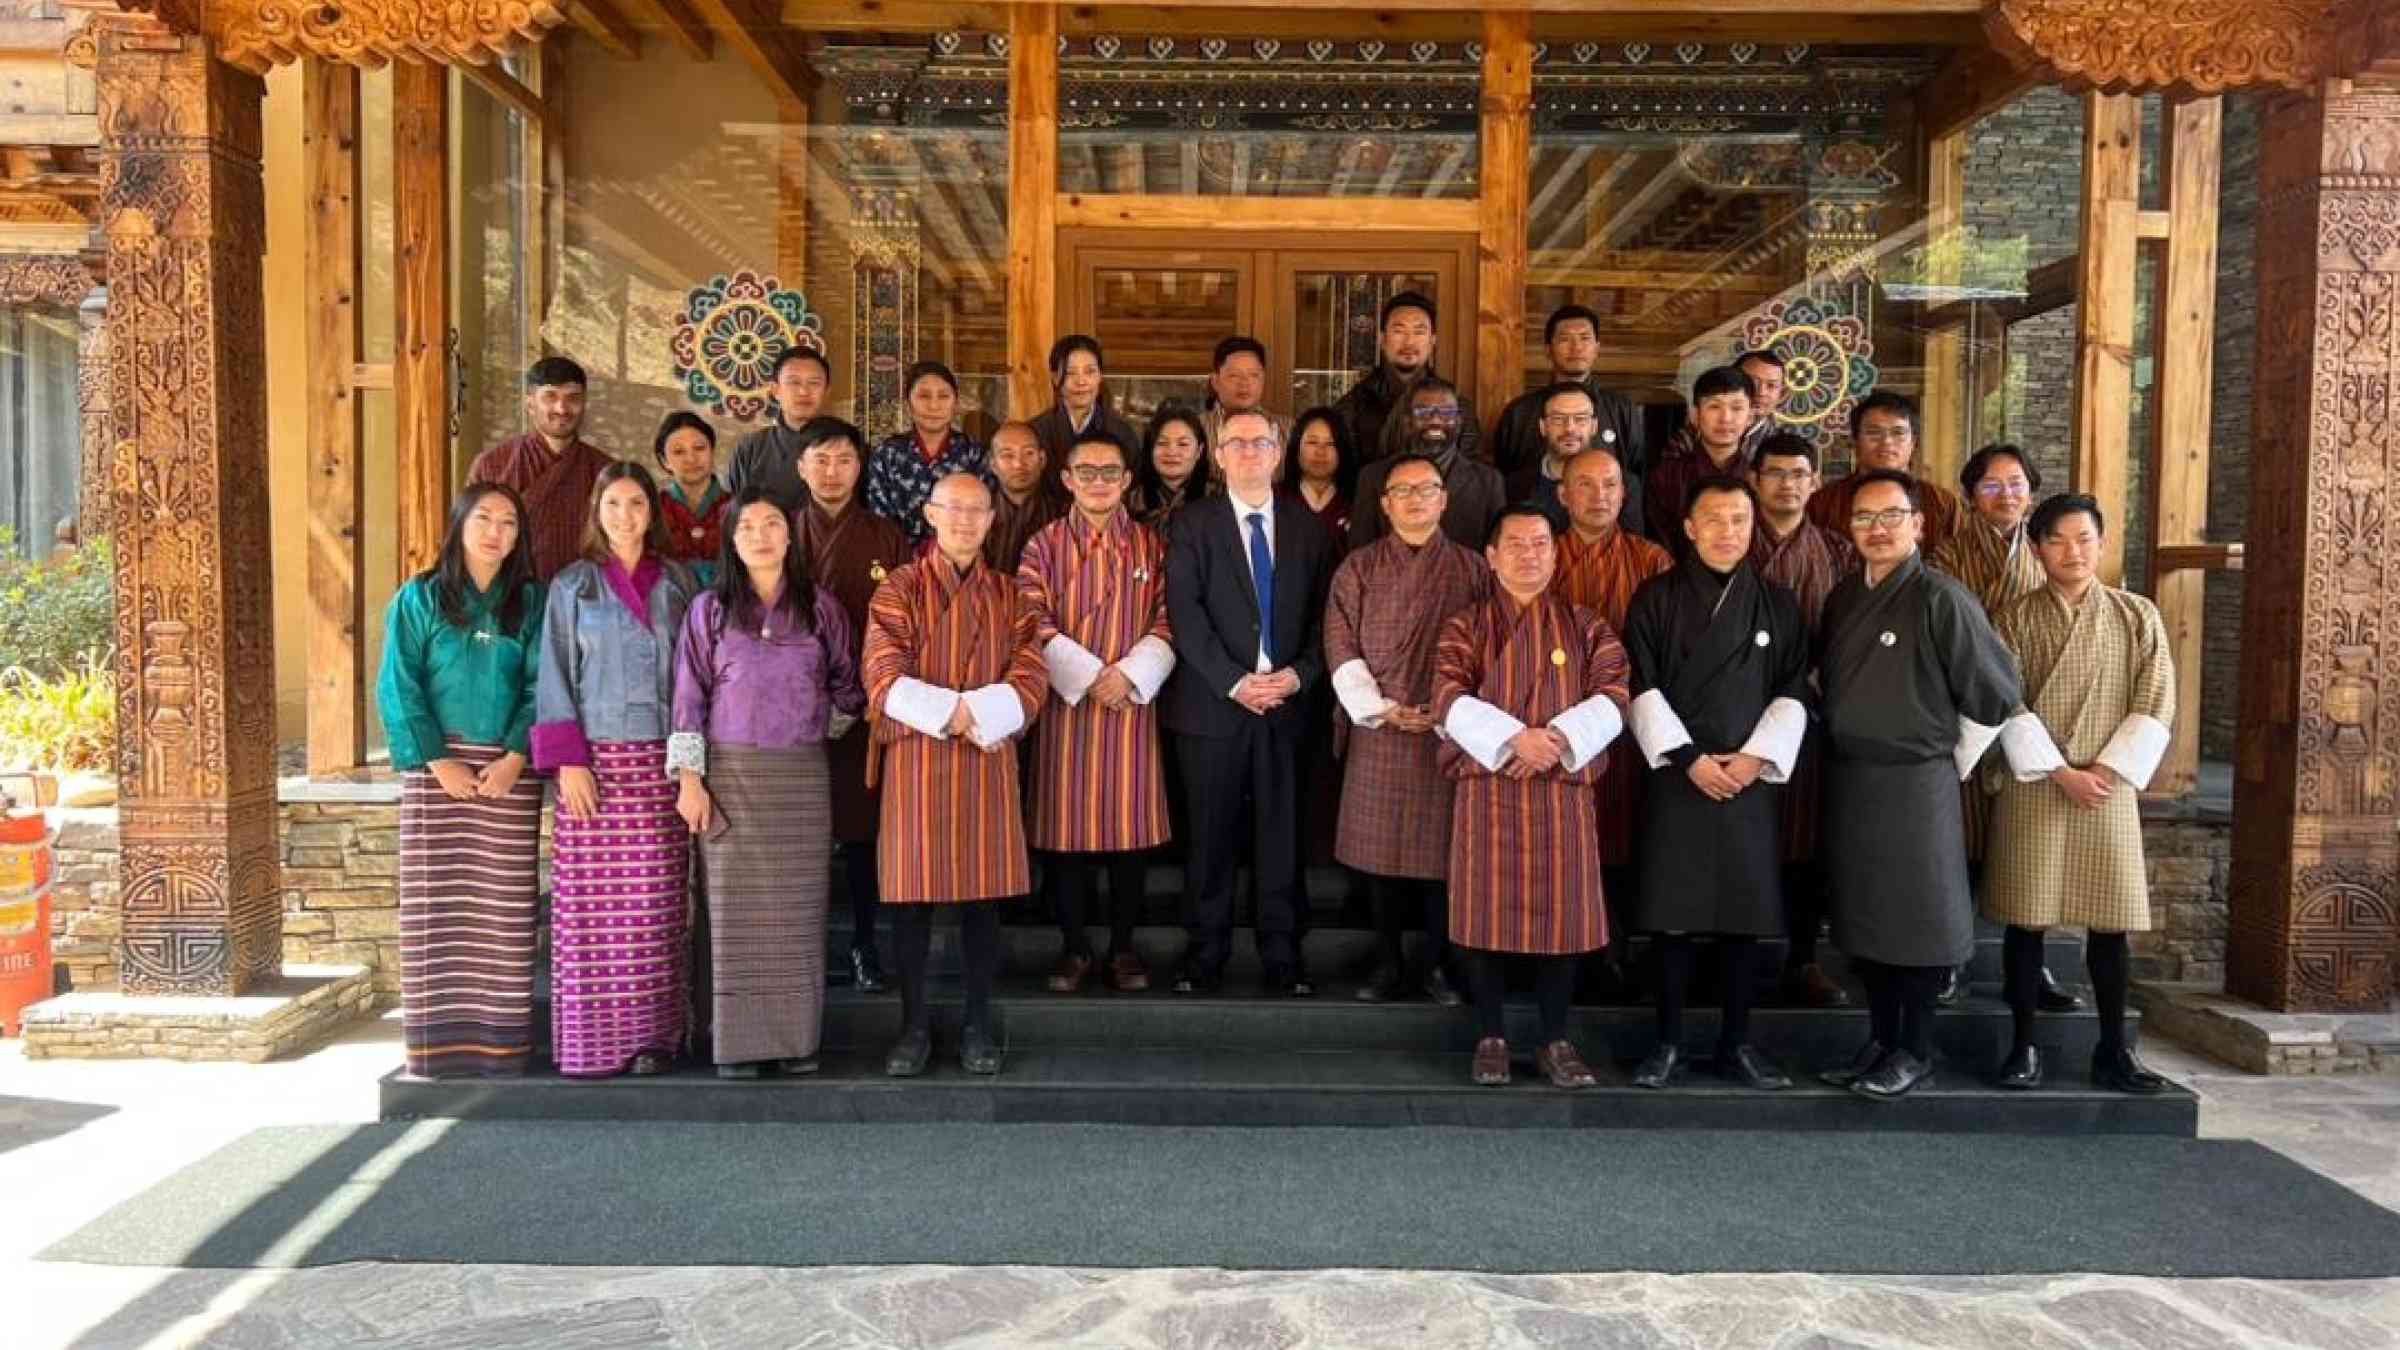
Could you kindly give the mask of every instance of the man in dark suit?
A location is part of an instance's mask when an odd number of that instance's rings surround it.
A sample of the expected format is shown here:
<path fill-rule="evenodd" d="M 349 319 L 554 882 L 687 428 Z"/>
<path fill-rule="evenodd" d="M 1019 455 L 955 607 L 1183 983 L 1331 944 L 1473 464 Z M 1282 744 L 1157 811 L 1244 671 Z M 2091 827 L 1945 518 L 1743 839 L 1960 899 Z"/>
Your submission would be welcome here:
<path fill-rule="evenodd" d="M 1292 499 L 1277 500 L 1273 485 L 1284 450 L 1273 422 L 1259 412 L 1227 415 L 1212 453 L 1225 481 L 1225 493 L 1179 511 L 1171 525 L 1165 587 L 1178 664 L 1162 693 L 1161 719 L 1176 741 L 1187 798 L 1187 954 L 1174 988 L 1185 993 L 1215 993 L 1230 953 L 1236 862 L 1246 851 L 1254 868 L 1258 905 L 1256 937 L 1268 990 L 1295 996 L 1313 993 L 1299 948 L 1306 924 L 1296 834 L 1298 751 L 1305 729 L 1306 692 L 1325 678 L 1321 641 L 1322 608 L 1335 561 L 1331 537 L 1314 513 Z"/>

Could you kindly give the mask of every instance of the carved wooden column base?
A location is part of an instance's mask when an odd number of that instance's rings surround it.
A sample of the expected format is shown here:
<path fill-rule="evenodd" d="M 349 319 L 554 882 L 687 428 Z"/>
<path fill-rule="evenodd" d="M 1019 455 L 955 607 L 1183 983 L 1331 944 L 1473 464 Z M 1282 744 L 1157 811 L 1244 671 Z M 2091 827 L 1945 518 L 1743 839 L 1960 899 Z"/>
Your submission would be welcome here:
<path fill-rule="evenodd" d="M 2319 97 L 2281 96 L 2266 111 L 2257 267 L 2261 298 L 2249 535 L 2273 544 L 2250 551 L 2245 592 L 2228 987 L 2233 993 L 2282 1011 L 2382 1010 L 2392 994 L 2400 927 L 2400 486 L 2400 173 L 2400 88 L 2361 85 Z"/>

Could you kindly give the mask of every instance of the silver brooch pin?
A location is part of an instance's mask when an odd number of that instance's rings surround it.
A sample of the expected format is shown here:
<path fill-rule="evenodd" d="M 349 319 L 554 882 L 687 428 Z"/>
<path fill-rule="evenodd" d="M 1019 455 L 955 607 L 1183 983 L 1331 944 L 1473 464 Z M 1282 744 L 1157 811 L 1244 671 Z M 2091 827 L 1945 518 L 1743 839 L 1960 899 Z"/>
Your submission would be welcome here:
<path fill-rule="evenodd" d="M 1755 645 L 1762 648 L 1768 647 L 1771 641 L 1769 633 L 1765 630 L 1759 630 L 1755 633 L 1754 640 Z"/>
<path fill-rule="evenodd" d="M 1612 429 L 1603 429 L 1601 433 L 1601 439 L 1604 444 L 1615 444 L 1618 438 L 1616 432 Z"/>
<path fill-rule="evenodd" d="M 1149 579 L 1149 574 L 1146 568 L 1141 568 L 1137 567 L 1132 574 L 1133 580 L 1138 583 L 1145 582 Z"/>
<path fill-rule="evenodd" d="M 1887 630 L 1880 634 L 1879 642 L 1886 647 L 1896 646 L 1897 637 L 1895 632 Z"/>

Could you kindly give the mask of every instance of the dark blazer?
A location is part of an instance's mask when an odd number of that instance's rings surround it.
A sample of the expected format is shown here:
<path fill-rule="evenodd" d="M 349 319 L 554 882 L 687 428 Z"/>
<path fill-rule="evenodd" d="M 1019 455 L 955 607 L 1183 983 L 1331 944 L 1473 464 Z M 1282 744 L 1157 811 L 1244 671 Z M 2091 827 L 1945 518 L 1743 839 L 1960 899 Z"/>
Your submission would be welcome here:
<path fill-rule="evenodd" d="M 1222 493 L 1188 504 L 1171 518 L 1165 590 L 1178 664 L 1160 696 L 1163 724 L 1174 733 L 1219 737 L 1235 735 L 1257 716 L 1231 700 L 1230 692 L 1243 676 L 1254 671 L 1259 640 L 1259 612 L 1251 581 L 1248 547 L 1232 496 Z M 1326 678 L 1321 637 L 1323 609 L 1335 562 L 1333 540 L 1320 519 L 1295 495 L 1277 494 L 1274 511 L 1275 648 L 1280 663 L 1300 677 L 1302 690 L 1267 716 L 1267 722 L 1296 736 L 1306 715 L 1306 693 Z"/>

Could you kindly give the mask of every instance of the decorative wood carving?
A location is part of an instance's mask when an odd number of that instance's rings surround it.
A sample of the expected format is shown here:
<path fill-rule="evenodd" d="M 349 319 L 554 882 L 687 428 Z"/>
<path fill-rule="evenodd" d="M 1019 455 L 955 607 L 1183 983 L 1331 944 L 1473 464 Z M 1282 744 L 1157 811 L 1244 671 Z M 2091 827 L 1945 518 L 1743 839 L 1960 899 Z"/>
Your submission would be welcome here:
<path fill-rule="evenodd" d="M 399 59 L 482 65 L 542 36 L 569 18 L 563 0 L 118 0 L 124 10 L 149 14 L 177 32 L 204 36 L 212 41 L 219 59 L 256 73 L 309 55 L 372 68 Z"/>
<path fill-rule="evenodd" d="M 2250 522 L 2253 535 L 2290 544 L 2247 555 L 2229 989 L 2272 1007 L 2290 1010 L 2382 1009 L 2392 991 L 2400 904 L 2400 532 L 2394 529 L 2400 471 L 2400 93 L 2361 90 L 2315 99 L 2285 96 L 2265 112 L 2257 270 L 2261 296 Z"/>
<path fill-rule="evenodd" d="M 2276 86 L 2305 90 L 2334 69 L 2333 23 L 2325 0 L 1995 0 L 1984 17 L 1995 46 L 2051 73 L 2062 84 L 2111 92 L 2171 89 L 2207 94 L 2245 87 Z"/>
<path fill-rule="evenodd" d="M 80 307 L 99 284 L 89 265 L 78 255 L 0 255 L 0 305 L 48 304 L 72 310 Z"/>
<path fill-rule="evenodd" d="M 109 292 L 107 396 L 115 567 L 123 928 L 117 957 L 127 990 L 156 993 L 237 994 L 279 969 L 281 911 L 274 771 L 275 738 L 261 258 L 265 253 L 259 80 L 212 58 L 204 39 L 176 35 L 143 18 L 100 19 L 98 71 Z"/>

